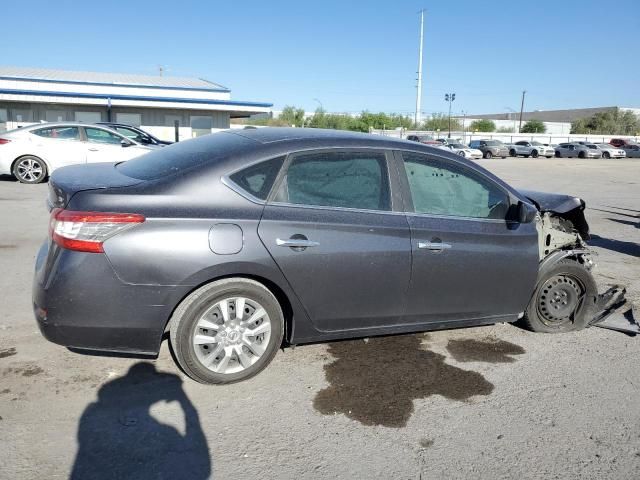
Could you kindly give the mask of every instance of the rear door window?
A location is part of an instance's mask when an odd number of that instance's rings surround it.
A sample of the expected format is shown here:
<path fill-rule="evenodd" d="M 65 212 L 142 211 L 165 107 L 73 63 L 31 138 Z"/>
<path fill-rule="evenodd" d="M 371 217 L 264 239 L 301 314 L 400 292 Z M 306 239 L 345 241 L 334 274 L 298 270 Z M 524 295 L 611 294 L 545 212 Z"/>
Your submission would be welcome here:
<path fill-rule="evenodd" d="M 85 127 L 86 136 L 88 141 L 92 143 L 107 144 L 119 144 L 122 142 L 123 138 L 115 134 L 102 129 L 87 127 Z"/>
<path fill-rule="evenodd" d="M 298 154 L 294 156 L 282 181 L 273 201 L 301 205 L 318 206 L 387 211 L 391 209 L 385 152 L 339 151 L 322 152 Z"/>

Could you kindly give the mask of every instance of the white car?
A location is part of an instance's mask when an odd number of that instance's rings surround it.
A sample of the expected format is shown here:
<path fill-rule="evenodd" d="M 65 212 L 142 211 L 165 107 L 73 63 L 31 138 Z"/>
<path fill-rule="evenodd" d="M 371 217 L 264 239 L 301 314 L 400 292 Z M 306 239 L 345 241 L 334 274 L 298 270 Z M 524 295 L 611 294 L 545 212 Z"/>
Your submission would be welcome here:
<path fill-rule="evenodd" d="M 102 162 L 120 162 L 139 156 L 157 148 L 142 145 L 108 128 L 96 125 L 77 123 L 41 123 L 0 134 L 0 175 L 12 175 L 23 183 L 35 184 L 44 181 L 55 169 L 69 165 Z"/>
<path fill-rule="evenodd" d="M 450 143 L 446 145 L 446 148 L 455 153 L 463 157 L 474 159 L 479 159 L 483 157 L 483 152 L 477 149 L 470 148 L 460 143 Z"/>

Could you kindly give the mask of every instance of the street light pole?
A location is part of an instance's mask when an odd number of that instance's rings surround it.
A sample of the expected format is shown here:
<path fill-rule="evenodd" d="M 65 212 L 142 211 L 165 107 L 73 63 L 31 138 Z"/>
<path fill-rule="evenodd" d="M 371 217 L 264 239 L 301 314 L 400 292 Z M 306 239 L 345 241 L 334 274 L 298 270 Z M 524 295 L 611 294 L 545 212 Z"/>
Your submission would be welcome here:
<path fill-rule="evenodd" d="M 415 128 L 418 129 L 420 124 L 422 120 L 421 116 L 422 86 L 422 75 L 423 53 L 424 20 L 424 8 L 420 12 L 420 39 L 419 48 L 418 71 L 416 99 L 416 108 L 414 120 Z"/>
<path fill-rule="evenodd" d="M 523 110 L 524 106 L 524 101 L 526 93 L 526 91 L 525 89 L 522 93 L 521 107 L 519 119 L 519 124 L 518 133 L 521 133 L 522 123 Z"/>
<path fill-rule="evenodd" d="M 455 99 L 455 93 L 448 93 L 446 94 L 445 95 L 445 99 L 449 104 L 448 128 L 448 138 L 451 138 L 451 113 L 452 103 Z"/>

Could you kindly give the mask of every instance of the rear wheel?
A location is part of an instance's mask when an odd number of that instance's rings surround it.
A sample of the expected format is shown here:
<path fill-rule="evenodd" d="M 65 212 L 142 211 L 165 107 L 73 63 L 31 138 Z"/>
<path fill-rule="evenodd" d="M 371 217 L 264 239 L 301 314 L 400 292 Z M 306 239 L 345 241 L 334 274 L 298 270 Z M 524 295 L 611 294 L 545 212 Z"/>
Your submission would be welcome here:
<path fill-rule="evenodd" d="M 555 157 L 557 158 L 561 158 L 561 153 L 557 151 L 555 153 Z"/>
<path fill-rule="evenodd" d="M 586 157 L 585 153 L 581 151 L 582 152 L 579 152 L 578 156 L 580 159 L 584 159 Z"/>
<path fill-rule="evenodd" d="M 488 151 L 484 153 L 484 158 L 487 159 L 491 159 L 492 157 L 492 153 L 489 151 Z"/>
<path fill-rule="evenodd" d="M 578 330 L 584 328 L 595 313 L 595 301 L 597 297 L 597 286 L 590 272 L 581 264 L 573 260 L 565 259 L 552 266 L 542 275 L 537 284 L 532 299 L 527 307 L 523 321 L 525 326 L 535 332 L 556 333 Z"/>
<path fill-rule="evenodd" d="M 202 287 L 191 294 L 179 305 L 171 319 L 170 340 L 176 360 L 185 373 L 198 382 L 213 384 L 233 383 L 250 378 L 262 370 L 271 362 L 282 342 L 284 329 L 284 317 L 277 299 L 266 287 L 255 281 L 242 278 L 233 278 L 217 281 Z"/>
<path fill-rule="evenodd" d="M 30 184 L 35 184 L 40 183 L 47 177 L 47 167 L 43 160 L 35 156 L 25 156 L 16 160 L 13 167 L 13 174 L 21 183 Z"/>
<path fill-rule="evenodd" d="M 460 155 L 462 157 L 466 157 L 466 155 L 464 151 L 461 151 L 457 154 Z"/>
<path fill-rule="evenodd" d="M 603 151 L 602 157 L 606 159 L 610 159 L 611 157 L 610 153 L 606 151 L 604 153 Z"/>
<path fill-rule="evenodd" d="M 515 150 L 513 148 L 511 151 L 510 149 L 509 155 L 512 157 L 516 157 L 517 155 Z"/>

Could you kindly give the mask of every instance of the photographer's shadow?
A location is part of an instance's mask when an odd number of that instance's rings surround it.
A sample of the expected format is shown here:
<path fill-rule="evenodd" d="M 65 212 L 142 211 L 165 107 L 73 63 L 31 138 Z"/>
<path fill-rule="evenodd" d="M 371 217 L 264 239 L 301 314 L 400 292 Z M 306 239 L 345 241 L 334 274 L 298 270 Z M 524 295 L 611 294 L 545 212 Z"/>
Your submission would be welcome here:
<path fill-rule="evenodd" d="M 199 421 L 198 413 L 182 388 L 182 381 L 177 375 L 156 371 L 154 364 L 139 362 L 132 366 L 125 376 L 118 378 L 103 385 L 98 392 L 98 401 L 88 406 L 81 417 L 78 430 L 78 451 L 70 479 L 120 479 L 124 478 L 143 479 L 208 479 L 211 475 L 211 463 L 207 443 Z M 150 413 L 151 406 L 161 401 L 178 403 L 184 413 L 185 435 L 181 434 L 175 427 L 159 422 Z"/>

